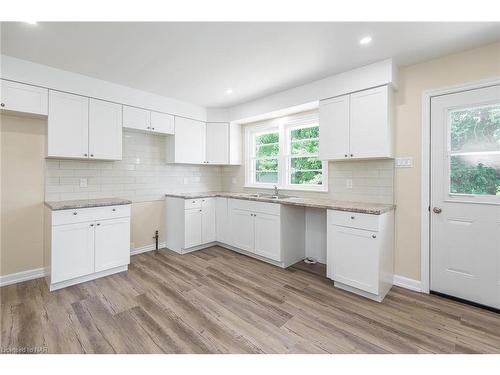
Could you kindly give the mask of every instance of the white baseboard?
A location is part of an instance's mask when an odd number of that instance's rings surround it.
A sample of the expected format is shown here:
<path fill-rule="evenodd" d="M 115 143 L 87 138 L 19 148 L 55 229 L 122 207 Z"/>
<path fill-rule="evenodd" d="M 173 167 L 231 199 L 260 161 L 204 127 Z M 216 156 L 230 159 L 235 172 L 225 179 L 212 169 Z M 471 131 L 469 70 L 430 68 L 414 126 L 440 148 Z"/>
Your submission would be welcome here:
<path fill-rule="evenodd" d="M 9 285 L 22 282 L 40 278 L 45 277 L 47 273 L 45 268 L 39 268 L 16 273 L 0 276 L 0 287 Z"/>
<path fill-rule="evenodd" d="M 131 250 L 130 254 L 133 255 L 135 255 L 150 251 L 156 250 L 156 248 L 155 244 L 151 244 L 145 246 L 139 247 L 132 249 Z M 161 249 L 166 247 L 166 243 L 164 242 L 158 244 L 160 250 Z"/>
<path fill-rule="evenodd" d="M 394 275 L 393 280 L 394 285 L 400 287 L 408 289 L 414 291 L 418 292 L 422 292 L 422 290 L 421 281 L 416 280 L 404 277 L 405 276 Z"/>

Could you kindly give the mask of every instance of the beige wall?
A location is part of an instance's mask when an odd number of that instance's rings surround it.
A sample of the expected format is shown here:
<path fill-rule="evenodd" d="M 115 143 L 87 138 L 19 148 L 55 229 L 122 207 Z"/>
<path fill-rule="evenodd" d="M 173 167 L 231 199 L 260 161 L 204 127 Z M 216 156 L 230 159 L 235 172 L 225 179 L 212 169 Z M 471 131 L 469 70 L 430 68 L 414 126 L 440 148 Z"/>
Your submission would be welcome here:
<path fill-rule="evenodd" d="M 427 90 L 442 88 L 494 77 L 500 77 L 500 42 L 479 48 L 447 56 L 422 63 L 401 68 L 399 72 L 399 90 L 396 96 L 396 156 L 401 157 L 410 156 L 414 158 L 414 168 L 396 169 L 395 180 L 396 226 L 396 247 L 395 270 L 396 274 L 410 278 L 420 280 L 420 261 L 421 179 L 421 138 L 422 116 L 422 93 Z"/>
<path fill-rule="evenodd" d="M 33 119 L 0 115 L 1 129 L 1 231 L 0 274 L 2 275 L 39 268 L 43 266 L 43 212 L 44 190 L 44 167 L 46 120 Z"/>
<path fill-rule="evenodd" d="M 160 238 L 160 243 L 165 241 L 164 235 L 165 211 L 164 201 L 152 201 L 150 202 L 137 202 L 132 205 L 131 222 L 131 248 L 137 248 L 153 244 L 155 240 L 153 238 L 155 230 L 159 230 Z"/>

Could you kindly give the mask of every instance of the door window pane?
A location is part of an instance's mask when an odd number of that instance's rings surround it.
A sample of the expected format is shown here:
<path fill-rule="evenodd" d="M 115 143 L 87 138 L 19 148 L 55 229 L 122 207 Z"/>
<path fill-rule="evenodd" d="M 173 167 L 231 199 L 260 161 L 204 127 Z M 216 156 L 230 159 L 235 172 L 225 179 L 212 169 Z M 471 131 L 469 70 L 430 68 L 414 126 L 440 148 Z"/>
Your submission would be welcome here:
<path fill-rule="evenodd" d="M 500 196 L 500 153 L 489 153 L 491 154 L 473 155 L 458 155 L 450 157 L 450 192 L 457 194 L 492 195 Z"/>
<path fill-rule="evenodd" d="M 449 113 L 450 119 L 450 144 L 452 153 L 465 152 L 477 152 L 500 151 L 500 104 L 456 110 Z"/>

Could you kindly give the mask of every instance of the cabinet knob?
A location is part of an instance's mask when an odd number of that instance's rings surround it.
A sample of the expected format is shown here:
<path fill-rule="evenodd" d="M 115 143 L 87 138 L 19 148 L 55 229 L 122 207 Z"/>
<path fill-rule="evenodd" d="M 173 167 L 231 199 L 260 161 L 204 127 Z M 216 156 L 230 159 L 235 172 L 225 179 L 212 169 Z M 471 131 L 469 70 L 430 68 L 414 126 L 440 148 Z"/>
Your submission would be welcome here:
<path fill-rule="evenodd" d="M 98 223 L 97 222 L 97 226 L 100 226 L 102 224 Z"/>
<path fill-rule="evenodd" d="M 117 210 L 114 208 L 111 210 L 114 212 Z"/>
<path fill-rule="evenodd" d="M 201 208 L 199 211 L 200 212 L 202 212 Z"/>
<path fill-rule="evenodd" d="M 93 225 L 95 224 L 90 224 L 91 227 L 95 226 Z"/>
<path fill-rule="evenodd" d="M 94 157 L 94 154 L 90 154 L 90 157 Z"/>
<path fill-rule="evenodd" d="M 86 153 L 83 155 L 86 157 L 88 157 L 88 154 Z"/>
<path fill-rule="evenodd" d="M 73 212 L 73 215 L 77 215 L 77 212 Z"/>
<path fill-rule="evenodd" d="M 155 128 L 153 127 L 150 129 L 155 130 Z"/>
<path fill-rule="evenodd" d="M 348 154 L 345 154 L 346 159 L 348 156 Z"/>
<path fill-rule="evenodd" d="M 374 235 L 373 233 L 372 238 L 374 238 L 375 240 L 376 236 L 375 233 Z"/>
<path fill-rule="evenodd" d="M 355 218 L 355 216 L 351 216 L 351 219 L 354 220 Z"/>
<path fill-rule="evenodd" d="M 5 107 L 5 103 L 0 103 L 1 108 L 2 107 Z"/>
<path fill-rule="evenodd" d="M 353 157 L 353 154 L 350 154 L 351 157 Z"/>
<path fill-rule="evenodd" d="M 192 202 L 193 204 L 197 202 L 193 200 Z"/>

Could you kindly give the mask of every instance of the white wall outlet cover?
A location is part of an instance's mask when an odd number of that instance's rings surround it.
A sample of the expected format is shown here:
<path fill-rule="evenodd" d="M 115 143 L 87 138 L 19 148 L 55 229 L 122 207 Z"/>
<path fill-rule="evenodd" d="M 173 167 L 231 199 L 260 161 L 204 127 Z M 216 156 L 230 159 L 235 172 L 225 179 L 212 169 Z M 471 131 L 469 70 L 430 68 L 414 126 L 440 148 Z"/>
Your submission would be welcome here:
<path fill-rule="evenodd" d="M 87 178 L 80 178 L 79 186 L 82 188 L 84 188 L 88 187 L 88 182 Z"/>
<path fill-rule="evenodd" d="M 412 168 L 413 166 L 413 157 L 404 157 L 400 158 L 396 158 L 395 161 L 395 167 L 398 168 Z"/>

